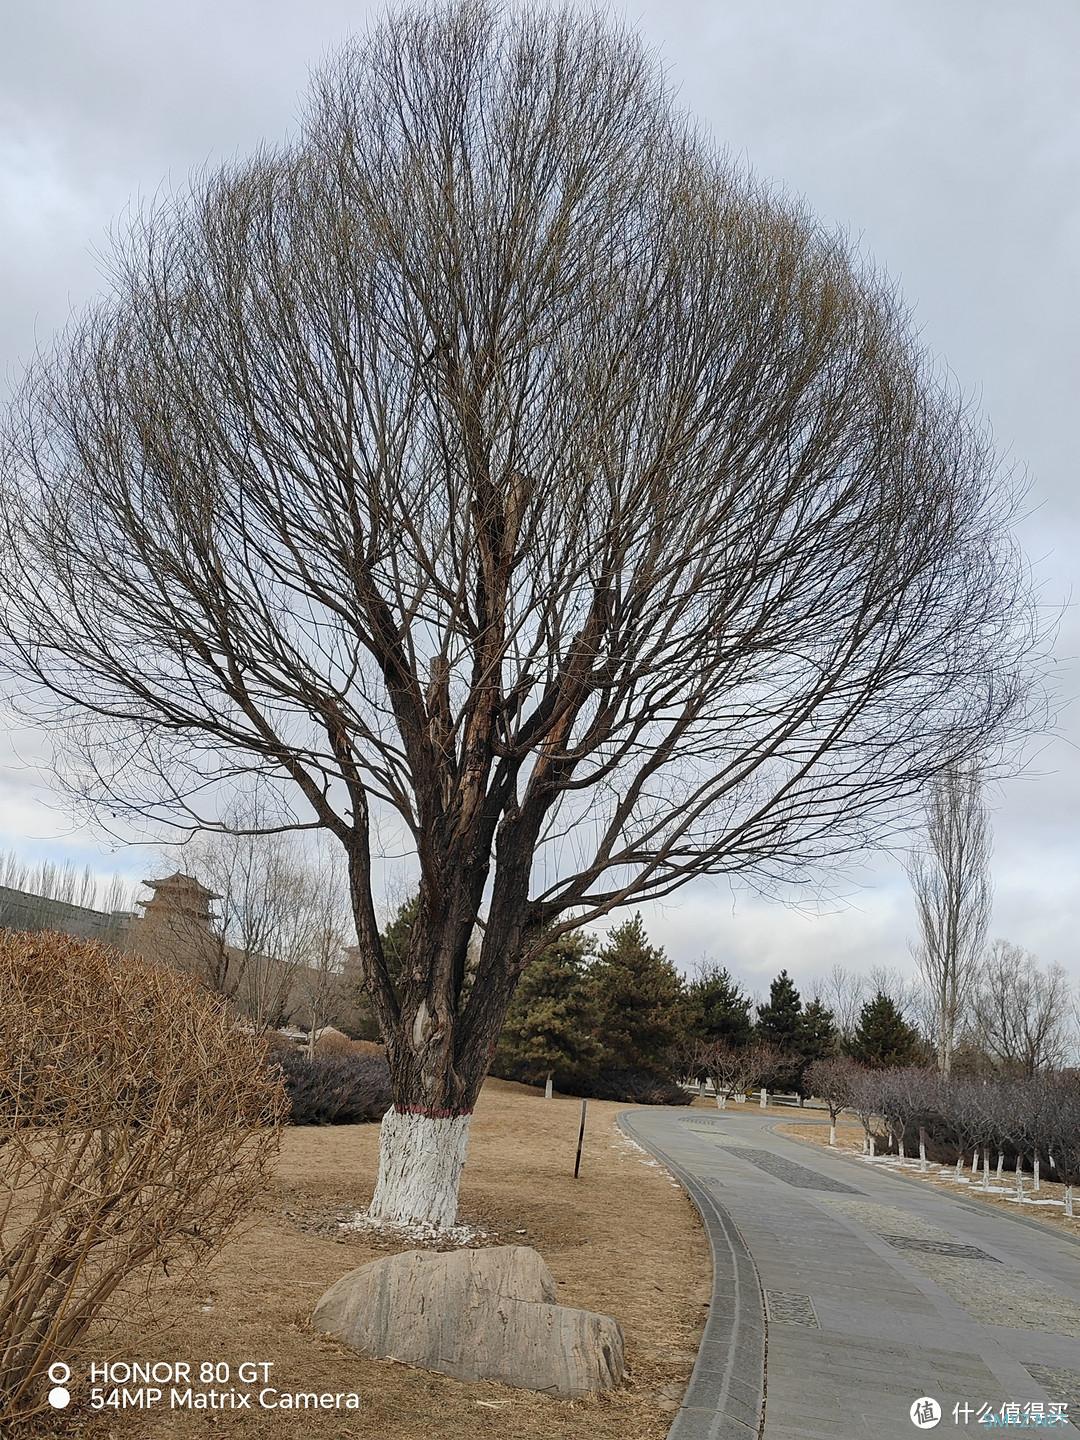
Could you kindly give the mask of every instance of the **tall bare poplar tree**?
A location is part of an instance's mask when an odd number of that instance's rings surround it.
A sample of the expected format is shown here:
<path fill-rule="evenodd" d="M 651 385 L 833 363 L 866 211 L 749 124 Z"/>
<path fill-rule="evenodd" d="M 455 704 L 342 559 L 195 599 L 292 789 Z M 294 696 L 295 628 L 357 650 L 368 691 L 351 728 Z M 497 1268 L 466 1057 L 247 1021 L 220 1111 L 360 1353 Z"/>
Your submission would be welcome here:
<path fill-rule="evenodd" d="M 989 868 L 992 846 L 991 832 L 978 769 L 972 766 L 947 770 L 930 784 L 925 810 L 925 837 L 908 865 L 921 930 L 917 959 L 927 988 L 939 1073 L 948 1076 L 959 1028 L 971 1004 L 982 960 L 992 907 L 992 890 Z"/>
<path fill-rule="evenodd" d="M 42 719 L 80 717 L 81 769 L 96 793 L 151 820 L 213 826 L 215 795 L 238 777 L 277 786 L 289 823 L 330 830 L 347 852 L 357 933 L 394 1080 L 373 1212 L 400 1220 L 451 1221 L 472 1108 L 522 966 L 564 929 L 714 874 L 764 885 L 795 878 L 887 834 L 925 782 L 1007 737 L 1023 716 L 1032 619 L 1008 530 L 1011 500 L 984 433 L 927 368 L 896 297 L 810 216 L 730 166 L 672 102 L 660 73 L 632 34 L 568 12 L 514 15 L 468 1 L 401 12 L 355 43 L 319 79 L 297 142 L 225 167 L 138 224 L 116 252 L 114 291 L 33 368 L 15 410 L 3 476 L 3 653 Z M 379 843 L 412 853 L 419 901 L 403 974 L 391 976 L 376 926 Z"/>

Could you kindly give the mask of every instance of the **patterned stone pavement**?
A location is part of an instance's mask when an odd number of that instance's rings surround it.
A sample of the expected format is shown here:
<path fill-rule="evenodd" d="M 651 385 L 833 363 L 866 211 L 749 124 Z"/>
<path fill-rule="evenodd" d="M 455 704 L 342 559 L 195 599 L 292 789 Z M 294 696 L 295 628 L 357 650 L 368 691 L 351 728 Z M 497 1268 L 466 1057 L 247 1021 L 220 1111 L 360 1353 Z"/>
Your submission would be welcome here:
<path fill-rule="evenodd" d="M 1060 1232 L 905 1179 L 887 1169 L 814 1149 L 774 1133 L 775 1119 L 746 1113 L 709 1115 L 653 1111 L 631 1112 L 622 1122 L 632 1137 L 659 1157 L 686 1185 L 703 1215 L 714 1253 L 714 1294 L 701 1355 L 669 1440 L 897 1440 L 927 1431 L 954 1439 L 1039 1429 L 1065 1436 L 1080 1434 L 1080 1243 Z M 935 1425 L 916 1426 L 910 1408 L 923 1397 L 936 1401 L 942 1416 Z M 1076 1426 L 1060 1419 L 1062 1405 L 1070 1406 Z"/>

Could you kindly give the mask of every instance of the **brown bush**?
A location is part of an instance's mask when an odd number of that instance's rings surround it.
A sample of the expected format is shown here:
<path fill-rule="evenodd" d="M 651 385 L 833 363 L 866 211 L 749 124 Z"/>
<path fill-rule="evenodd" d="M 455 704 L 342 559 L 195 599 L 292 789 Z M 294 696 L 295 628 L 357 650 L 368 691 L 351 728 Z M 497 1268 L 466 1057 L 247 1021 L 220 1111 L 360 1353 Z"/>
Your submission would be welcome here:
<path fill-rule="evenodd" d="M 222 1003 L 183 976 L 87 942 L 49 933 L 26 935 L 0 931 L 0 1433 L 44 1409 L 52 1358 L 67 1358 L 93 1321 L 108 1325 L 120 1286 L 127 1318 L 161 1275 L 195 1266 L 215 1250 L 264 1184 L 274 1155 L 284 1100 L 279 1076 L 266 1065 L 263 1041 L 238 1029 Z"/>
<path fill-rule="evenodd" d="M 355 1042 L 342 1032 L 331 1027 L 327 1027 L 316 1039 L 314 1049 L 317 1055 L 328 1056 L 350 1054 L 354 1053 Z"/>

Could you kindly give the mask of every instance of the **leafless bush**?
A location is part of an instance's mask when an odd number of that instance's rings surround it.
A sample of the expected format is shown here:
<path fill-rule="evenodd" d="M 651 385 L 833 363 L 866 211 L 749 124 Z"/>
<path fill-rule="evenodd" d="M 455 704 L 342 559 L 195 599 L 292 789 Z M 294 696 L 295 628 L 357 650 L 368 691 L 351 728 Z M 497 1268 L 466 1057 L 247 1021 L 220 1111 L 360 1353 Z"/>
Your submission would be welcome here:
<path fill-rule="evenodd" d="M 26 935 L 0 933 L 0 1430 L 24 1421 L 45 1406 L 46 1371 L 55 1354 L 67 1357 L 92 1323 L 111 1319 L 110 1303 L 122 1286 L 129 1317 L 137 1279 L 144 1299 L 156 1278 L 192 1267 L 213 1252 L 266 1181 L 283 1107 L 281 1082 L 266 1068 L 262 1044 L 237 1028 L 222 1003 L 179 975 L 92 944 L 49 933 Z"/>

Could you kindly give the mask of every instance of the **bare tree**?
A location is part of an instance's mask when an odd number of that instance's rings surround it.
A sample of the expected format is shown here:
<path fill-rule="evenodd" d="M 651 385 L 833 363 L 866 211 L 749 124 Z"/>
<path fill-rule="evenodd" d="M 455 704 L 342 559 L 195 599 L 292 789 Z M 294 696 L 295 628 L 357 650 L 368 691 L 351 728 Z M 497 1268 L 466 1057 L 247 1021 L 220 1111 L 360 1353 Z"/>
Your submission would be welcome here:
<path fill-rule="evenodd" d="M 882 1099 L 882 1071 L 856 1065 L 850 1081 L 849 1092 L 849 1104 L 862 1124 L 864 1132 L 864 1151 L 872 1160 L 875 1156 L 875 1140 L 874 1121 L 881 1115 Z"/>
<path fill-rule="evenodd" d="M 854 1034 L 862 1006 L 868 994 L 868 978 L 850 970 L 837 962 L 825 976 L 815 981 L 809 988 L 809 993 L 815 998 L 819 998 L 824 1006 L 832 1013 L 839 1038 L 844 1043 L 850 1041 Z"/>
<path fill-rule="evenodd" d="M 992 899 L 990 876 L 991 832 L 978 769 L 974 766 L 947 770 L 933 781 L 927 794 L 925 840 L 913 854 L 909 866 L 921 932 L 917 957 L 927 987 L 939 1073 L 948 1076 L 957 1038 L 971 1000 L 989 924 Z"/>
<path fill-rule="evenodd" d="M 79 868 L 72 862 L 42 861 L 35 865 L 24 860 L 13 851 L 0 852 L 0 926 L 24 930 L 35 930 L 57 925 L 57 906 L 70 906 L 78 909 L 93 910 L 114 917 L 118 932 L 134 908 L 134 889 L 117 874 L 103 886 L 88 867 Z M 108 931 L 100 931 L 101 938 L 110 938 Z"/>
<path fill-rule="evenodd" d="M 1063 1077 L 1059 1083 L 1057 1101 L 1051 1117 L 1049 1141 L 1055 1160 L 1057 1170 L 1064 1185 L 1065 1216 L 1071 1219 L 1074 1215 L 1074 1189 L 1080 1182 L 1080 1079 L 1074 1074 L 1069 1077 Z"/>
<path fill-rule="evenodd" d="M 472 1108 L 521 969 L 554 934 L 712 874 L 770 887 L 890 837 L 926 783 L 1011 738 L 1026 721 L 1035 614 L 1009 529 L 1016 499 L 982 429 L 921 353 L 900 301 L 836 235 L 729 164 L 674 104 L 662 74 L 631 33 L 567 11 L 515 14 L 468 1 L 402 11 L 353 44 L 318 80 L 298 140 L 202 178 L 188 197 L 142 218 L 115 255 L 115 291 L 30 372 L 8 431 L 0 519 L 0 647 L 38 720 L 73 725 L 87 788 L 117 812 L 201 828 L 214 823 L 215 785 L 258 774 L 281 794 L 284 823 L 328 830 L 345 849 L 359 943 L 394 1082 L 372 1213 L 393 1220 L 452 1221 Z M 379 838 L 413 860 L 419 904 L 402 977 L 390 976 L 377 927 Z M 467 984 L 468 940 L 482 926 L 476 976 Z"/>
<path fill-rule="evenodd" d="M 774 1047 L 754 1042 L 740 1046 L 723 1040 L 699 1043 L 693 1049 L 690 1074 L 704 1073 L 713 1085 L 718 1108 L 726 1108 L 728 1099 L 759 1083 L 777 1063 L 779 1057 Z"/>
<path fill-rule="evenodd" d="M 302 1008 L 310 1029 L 328 1020 L 343 1004 L 348 922 L 347 885 L 335 857 L 314 858 L 302 851 L 288 834 L 248 834 L 257 812 L 233 813 L 234 829 L 199 836 L 176 850 L 184 870 L 214 894 L 217 924 L 210 930 L 182 913 L 171 922 L 177 940 L 175 962 L 194 971 L 210 989 L 235 1002 L 257 1030 L 278 1027 L 295 1018 Z"/>
<path fill-rule="evenodd" d="M 354 981 L 349 962 L 352 945 L 350 933 L 352 927 L 348 904 L 348 890 L 337 855 L 328 855 L 313 873 L 306 909 L 308 917 L 308 936 L 301 961 L 293 978 L 293 993 L 299 1005 L 309 1032 L 309 1050 L 313 1053 L 320 1029 L 328 1023 L 340 1022 L 341 1016 L 352 1008 L 354 997 L 349 993 Z"/>
<path fill-rule="evenodd" d="M 840 1112 L 851 1103 L 854 1083 L 859 1073 L 859 1067 L 850 1059 L 839 1055 L 812 1062 L 806 1071 L 805 1082 L 810 1094 L 824 1100 L 830 1115 L 829 1146 L 836 1146 L 836 1124 Z"/>
<path fill-rule="evenodd" d="M 977 1040 L 1004 1070 L 1030 1078 L 1039 1070 L 1062 1066 L 1069 1055 L 1071 1040 L 1070 986 L 1066 973 L 1056 964 L 1043 969 L 1033 954 L 1006 940 L 995 940 L 979 968 L 974 994 L 973 1015 Z"/>

